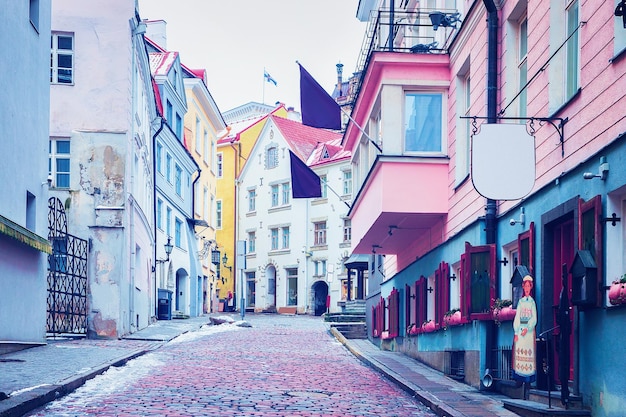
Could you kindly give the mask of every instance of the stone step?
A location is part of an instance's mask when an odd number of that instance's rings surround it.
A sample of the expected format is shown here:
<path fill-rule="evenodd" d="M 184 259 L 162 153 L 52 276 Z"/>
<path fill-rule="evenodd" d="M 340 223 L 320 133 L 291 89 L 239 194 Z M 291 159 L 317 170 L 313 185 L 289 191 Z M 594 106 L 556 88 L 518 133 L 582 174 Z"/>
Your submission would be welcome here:
<path fill-rule="evenodd" d="M 331 323 L 330 325 L 338 331 L 347 339 L 367 339 L 367 330 L 366 325 L 363 321 L 362 323 Z"/>
<path fill-rule="evenodd" d="M 550 406 L 536 401 L 517 399 L 503 399 L 502 401 L 505 409 L 513 412 L 523 417 L 550 417 L 555 416 L 570 417 L 591 417 L 592 415 L 589 410 L 579 409 L 567 409 L 560 407 L 560 400 L 558 400 L 558 406 L 555 404 Z"/>

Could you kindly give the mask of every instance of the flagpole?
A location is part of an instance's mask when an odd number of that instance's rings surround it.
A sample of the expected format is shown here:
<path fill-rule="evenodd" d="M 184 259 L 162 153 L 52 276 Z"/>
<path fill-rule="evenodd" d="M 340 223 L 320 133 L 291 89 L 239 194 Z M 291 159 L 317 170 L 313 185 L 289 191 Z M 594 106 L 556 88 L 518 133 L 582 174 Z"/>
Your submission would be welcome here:
<path fill-rule="evenodd" d="M 383 151 L 377 143 L 373 140 L 371 138 L 353 118 L 340 106 L 339 107 L 339 108 L 343 114 L 345 114 L 348 118 L 360 131 L 376 148 L 379 152 L 383 153 Z"/>
<path fill-rule="evenodd" d="M 263 84 L 262 97 L 262 104 L 265 104 L 264 98 L 265 96 L 265 86 L 266 82 L 265 75 L 266 71 L 264 66 Z"/>
<path fill-rule="evenodd" d="M 320 180 L 324 182 L 325 186 L 336 195 L 339 199 L 341 201 L 349 208 L 347 209 L 351 209 L 351 206 L 344 200 L 342 198 L 328 183 L 328 181 L 320 177 Z"/>

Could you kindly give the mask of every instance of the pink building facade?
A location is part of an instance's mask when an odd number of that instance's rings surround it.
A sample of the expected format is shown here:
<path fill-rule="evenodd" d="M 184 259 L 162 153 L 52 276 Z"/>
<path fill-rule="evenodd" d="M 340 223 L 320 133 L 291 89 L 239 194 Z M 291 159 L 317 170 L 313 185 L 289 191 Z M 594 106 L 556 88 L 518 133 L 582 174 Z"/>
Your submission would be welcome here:
<path fill-rule="evenodd" d="M 617 2 L 543 1 L 456 1 L 456 9 L 445 9 L 451 2 L 414 2 L 403 2 L 392 14 L 387 3 L 380 6 L 368 34 L 368 50 L 361 51 L 360 78 L 351 116 L 367 134 L 350 123 L 342 141 L 351 152 L 356 197 L 351 210 L 353 253 L 371 254 L 368 305 L 368 336 L 383 348 L 402 351 L 455 378 L 482 389 L 495 389 L 512 397 L 529 397 L 512 374 L 513 321 L 498 309 L 505 299 L 516 305 L 521 293 L 521 275 L 531 275 L 535 281 L 532 294 L 537 306 L 536 374 L 530 384 L 530 402 L 540 402 L 550 388 L 563 392 L 563 402 L 589 409 L 594 416 L 618 415 L 626 404 L 622 394 L 626 387 L 620 376 L 626 369 L 611 359 L 613 353 L 624 352 L 624 336 L 617 336 L 626 316 L 621 300 L 609 296 L 614 281 L 626 276 L 626 258 L 624 245 L 626 198 L 624 88 L 626 29 L 621 16 L 615 16 Z M 501 191 L 488 195 L 477 186 L 479 169 L 522 154 L 504 129 L 486 157 L 478 153 L 478 139 L 483 124 L 524 124 L 533 155 L 531 189 L 513 198 L 508 193 L 517 186 L 506 165 L 487 179 Z M 362 1 L 356 16 L 369 16 L 368 6 Z M 462 318 L 451 323 L 453 313 Z"/>

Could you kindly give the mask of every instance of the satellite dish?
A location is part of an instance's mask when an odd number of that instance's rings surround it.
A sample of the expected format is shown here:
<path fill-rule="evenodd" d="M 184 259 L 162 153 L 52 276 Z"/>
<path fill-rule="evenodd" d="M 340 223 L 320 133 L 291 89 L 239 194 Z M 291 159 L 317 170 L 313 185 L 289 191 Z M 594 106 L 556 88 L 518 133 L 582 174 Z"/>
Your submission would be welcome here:
<path fill-rule="evenodd" d="M 525 124 L 481 124 L 480 132 L 472 136 L 471 151 L 471 175 L 474 188 L 484 197 L 495 200 L 517 200 L 526 196 L 532 191 L 535 181 L 535 137 L 528 134 Z"/>

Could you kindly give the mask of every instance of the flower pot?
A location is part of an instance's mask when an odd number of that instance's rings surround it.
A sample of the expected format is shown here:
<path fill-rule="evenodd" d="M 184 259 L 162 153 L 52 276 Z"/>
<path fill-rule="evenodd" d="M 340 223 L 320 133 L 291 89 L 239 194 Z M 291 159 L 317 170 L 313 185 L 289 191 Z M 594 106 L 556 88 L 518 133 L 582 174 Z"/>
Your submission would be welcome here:
<path fill-rule="evenodd" d="M 621 291 L 622 284 L 618 282 L 613 282 L 610 287 L 609 290 L 609 301 L 612 305 L 616 306 L 617 305 L 622 304 L 622 299 L 620 295 Z"/>
<path fill-rule="evenodd" d="M 499 321 L 507 321 L 512 320 L 515 318 L 516 312 L 513 308 L 509 306 L 510 307 L 504 307 L 501 309 L 498 317 Z"/>

